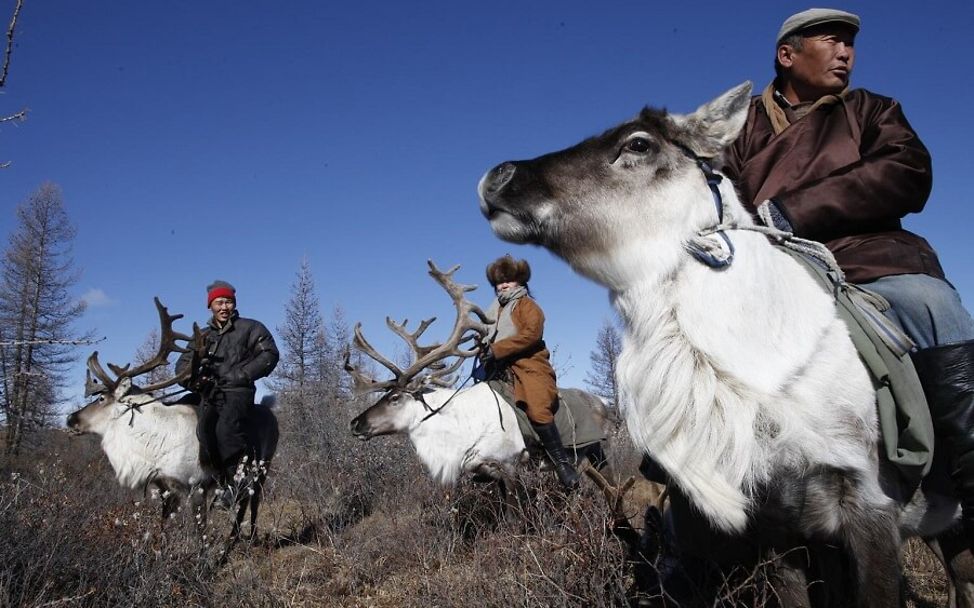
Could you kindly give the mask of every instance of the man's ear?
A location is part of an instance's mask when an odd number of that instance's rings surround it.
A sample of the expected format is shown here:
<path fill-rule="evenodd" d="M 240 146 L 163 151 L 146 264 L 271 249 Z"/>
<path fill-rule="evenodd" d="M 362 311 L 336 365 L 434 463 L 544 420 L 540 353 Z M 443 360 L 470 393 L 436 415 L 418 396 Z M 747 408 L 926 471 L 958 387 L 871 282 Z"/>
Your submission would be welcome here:
<path fill-rule="evenodd" d="M 792 65 L 795 52 L 794 48 L 786 44 L 778 47 L 777 52 L 777 59 L 779 64 L 783 67 L 790 68 Z"/>

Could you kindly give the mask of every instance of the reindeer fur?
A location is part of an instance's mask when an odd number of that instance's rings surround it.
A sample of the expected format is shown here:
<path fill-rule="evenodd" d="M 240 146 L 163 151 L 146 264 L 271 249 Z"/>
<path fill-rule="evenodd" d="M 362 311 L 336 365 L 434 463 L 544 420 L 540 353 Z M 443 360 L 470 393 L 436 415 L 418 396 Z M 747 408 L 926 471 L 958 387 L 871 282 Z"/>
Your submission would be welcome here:
<path fill-rule="evenodd" d="M 196 435 L 197 414 L 192 407 L 185 405 L 165 405 L 149 395 L 137 393 L 129 394 L 130 387 L 120 385 L 113 396 L 103 397 L 69 417 L 69 426 L 83 432 L 90 432 L 101 436 L 101 445 L 112 466 L 120 485 L 133 489 L 140 489 L 157 480 L 185 489 L 201 485 L 211 480 L 212 474 L 204 470 L 199 461 L 199 445 Z M 107 398 L 112 400 L 111 405 L 104 405 Z"/>
<path fill-rule="evenodd" d="M 406 434 L 431 477 L 441 484 L 454 484 L 464 474 L 483 474 L 496 479 L 499 472 L 510 476 L 514 475 L 514 466 L 527 457 L 526 447 L 513 410 L 483 382 L 458 392 L 451 389 L 424 389 L 423 398 L 430 407 L 440 411 L 427 418 L 430 413 L 420 401 L 407 392 L 394 391 L 386 395 L 351 422 L 352 433 L 365 440 L 375 436 L 391 434 Z"/>
<path fill-rule="evenodd" d="M 205 523 L 205 507 L 216 486 L 215 472 L 203 466 L 200 461 L 200 448 L 196 433 L 198 417 L 194 407 L 183 404 L 164 404 L 150 395 L 142 393 L 128 378 L 123 378 L 113 392 L 103 395 L 83 408 L 69 415 L 67 422 L 69 428 L 79 433 L 93 433 L 102 437 L 101 446 L 113 468 L 120 486 L 145 490 L 152 483 L 163 495 L 163 521 L 178 508 L 178 494 L 188 495 L 200 526 Z M 246 511 L 250 509 L 251 537 L 256 533 L 256 521 L 267 465 L 277 449 L 278 429 L 274 413 L 263 405 L 256 406 L 250 422 L 259 427 L 258 452 L 264 460 L 258 467 L 252 493 L 242 493 L 237 498 L 237 510 L 231 535 L 233 542 L 238 538 Z"/>
<path fill-rule="evenodd" d="M 878 429 L 873 387 L 830 297 L 790 256 L 775 249 L 763 234 L 735 229 L 726 231 L 737 251 L 730 266 L 715 270 L 690 256 L 689 247 L 716 248 L 719 237 L 702 232 L 718 224 L 714 201 L 702 172 L 688 152 L 711 160 L 736 138 L 746 116 L 751 83 L 744 83 L 684 117 L 647 107 L 634 119 L 574 147 L 531 160 L 502 163 L 487 173 L 480 182 L 481 210 L 498 236 L 507 241 L 542 245 L 567 261 L 575 271 L 607 287 L 626 328 L 617 373 L 623 393 L 622 410 L 635 445 L 655 458 L 690 501 L 720 531 L 741 534 L 761 512 L 778 506 L 784 527 L 807 538 L 840 539 L 859 566 L 864 595 L 877 606 L 896 599 L 898 511 L 879 486 Z M 726 222 L 745 227 L 754 225 L 728 179 L 719 184 Z"/>

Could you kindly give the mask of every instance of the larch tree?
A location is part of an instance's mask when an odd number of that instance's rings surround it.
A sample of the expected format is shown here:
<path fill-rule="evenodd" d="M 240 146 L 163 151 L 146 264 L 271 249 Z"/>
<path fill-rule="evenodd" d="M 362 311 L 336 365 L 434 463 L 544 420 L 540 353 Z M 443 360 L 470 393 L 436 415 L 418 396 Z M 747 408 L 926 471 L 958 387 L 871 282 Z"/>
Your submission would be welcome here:
<path fill-rule="evenodd" d="M 616 367 L 618 358 L 622 348 L 622 340 L 621 335 L 614 322 L 610 319 L 606 319 L 599 330 L 596 341 L 596 347 L 590 353 L 591 368 L 587 374 L 585 383 L 593 392 L 607 401 L 611 407 L 618 407 L 619 401 L 619 389 L 616 377 Z"/>
<path fill-rule="evenodd" d="M 77 335 L 73 326 L 86 309 L 83 302 L 71 296 L 70 291 L 78 277 L 71 254 L 75 231 L 64 208 L 60 189 L 52 183 L 45 183 L 17 208 L 18 226 L 10 238 L 2 259 L 0 273 L 0 372 L 2 379 L 0 410 L 5 423 L 6 449 L 7 453 L 17 453 L 27 433 L 39 427 L 49 426 L 57 414 L 69 366 L 76 360 L 76 345 L 89 339 L 90 335 Z"/>
<path fill-rule="evenodd" d="M 272 389 L 282 394 L 281 422 L 290 437 L 304 449 L 314 443 L 316 415 L 314 411 L 323 379 L 322 361 L 328 358 L 329 345 L 323 322 L 310 264 L 305 257 L 301 264 L 291 288 L 290 297 L 285 306 L 285 316 L 283 324 L 277 328 L 281 353 L 281 359 L 271 383 Z"/>
<path fill-rule="evenodd" d="M 302 259 L 295 281 L 291 287 L 290 297 L 285 307 L 285 317 L 283 325 L 277 328 L 280 339 L 282 356 L 275 375 L 281 389 L 285 391 L 305 391 L 318 380 L 317 362 L 321 357 L 321 352 L 327 346 L 323 336 L 324 330 L 319 299 L 315 292 L 315 286 L 308 259 Z"/>

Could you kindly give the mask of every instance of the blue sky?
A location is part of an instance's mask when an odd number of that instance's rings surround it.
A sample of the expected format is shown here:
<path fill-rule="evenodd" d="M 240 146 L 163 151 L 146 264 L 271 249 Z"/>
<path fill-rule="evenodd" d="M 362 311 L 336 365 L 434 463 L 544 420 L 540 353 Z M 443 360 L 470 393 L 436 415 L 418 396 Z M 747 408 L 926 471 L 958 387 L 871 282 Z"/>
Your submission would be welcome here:
<path fill-rule="evenodd" d="M 30 108 L 28 122 L 0 127 L 0 158 L 14 163 L 0 174 L 0 237 L 14 229 L 14 207 L 47 180 L 61 185 L 68 212 L 78 229 L 74 258 L 83 273 L 76 292 L 92 303 L 81 324 L 108 339 L 98 346 L 103 361 L 126 362 L 156 323 L 153 295 L 190 320 L 205 319 L 204 285 L 218 277 L 237 285 L 241 313 L 277 327 L 302 257 L 311 264 L 325 314 L 338 305 L 383 350 L 398 348 L 384 324 L 385 314 L 414 321 L 435 314 L 441 319 L 426 333 L 443 337 L 453 319 L 449 300 L 425 274 L 427 257 L 443 266 L 462 264 L 458 279 L 482 286 L 472 296 L 486 305 L 490 297 L 483 275 L 484 264 L 507 252 L 527 258 L 535 269 L 531 287 L 547 314 L 546 336 L 566 385 L 582 385 L 599 325 L 612 314 L 603 289 L 584 280 L 544 250 L 499 242 L 477 210 L 476 184 L 484 171 L 504 160 L 531 157 L 570 145 L 632 116 L 646 104 L 686 113 L 745 79 L 762 88 L 770 81 L 775 33 L 785 17 L 810 5 L 791 1 L 662 3 L 653 1 L 405 2 L 104 1 L 28 0 L 22 14 L 10 76 L 0 102 L 0 114 Z M 968 107 L 974 95 L 974 4 L 967 0 L 930 1 L 849 1 L 840 6 L 863 17 L 853 84 L 897 98 L 934 157 L 935 186 L 925 213 L 907 219 L 907 227 L 929 238 L 968 306 L 974 301 L 970 227 L 974 225 L 968 144 L 974 133 Z M 14 2 L 0 0 L 4 24 Z M 83 387 L 83 366 L 77 366 L 78 400 Z"/>

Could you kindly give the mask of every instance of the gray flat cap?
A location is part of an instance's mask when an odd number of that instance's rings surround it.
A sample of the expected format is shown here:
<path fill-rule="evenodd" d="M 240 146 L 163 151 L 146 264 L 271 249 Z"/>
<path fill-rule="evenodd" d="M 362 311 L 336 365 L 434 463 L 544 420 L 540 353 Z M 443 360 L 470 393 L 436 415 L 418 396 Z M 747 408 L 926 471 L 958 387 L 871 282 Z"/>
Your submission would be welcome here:
<path fill-rule="evenodd" d="M 811 8 L 788 17 L 781 26 L 776 39 L 776 45 L 780 44 L 783 39 L 790 35 L 807 28 L 825 23 L 837 22 L 846 24 L 854 28 L 857 32 L 860 28 L 860 18 L 854 14 L 836 9 L 820 8 Z"/>

